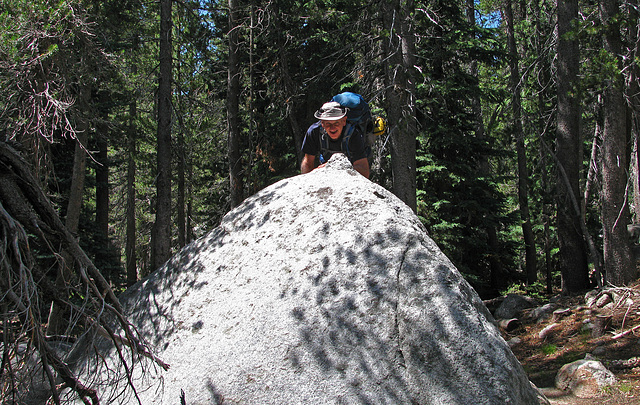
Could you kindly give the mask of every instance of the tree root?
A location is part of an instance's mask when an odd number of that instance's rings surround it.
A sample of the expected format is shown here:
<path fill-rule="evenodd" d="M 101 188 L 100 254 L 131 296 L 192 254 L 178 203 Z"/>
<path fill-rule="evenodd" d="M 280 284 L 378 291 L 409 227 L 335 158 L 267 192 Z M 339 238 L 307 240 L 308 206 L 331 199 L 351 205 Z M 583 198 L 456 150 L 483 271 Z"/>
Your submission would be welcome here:
<path fill-rule="evenodd" d="M 99 404 L 100 400 L 96 391 L 83 383 L 48 343 L 45 331 L 46 317 L 39 313 L 43 303 L 53 301 L 74 314 L 69 329 L 76 328 L 76 332 L 92 329 L 98 330 L 102 336 L 112 341 L 120 352 L 123 345 L 129 347 L 133 355 L 129 365 L 124 355 L 120 354 L 120 360 L 126 371 L 127 384 L 133 388 L 132 367 L 136 358 L 145 357 L 166 370 L 169 366 L 154 355 L 125 316 L 120 303 L 108 283 L 79 245 L 75 237 L 67 230 L 27 164 L 15 149 L 6 142 L 0 142 L 0 306 L 3 318 L 2 347 L 3 353 L 0 371 L 0 396 L 4 398 L 15 397 L 20 394 L 20 371 L 24 364 L 20 359 L 28 359 L 31 352 L 37 352 L 50 389 L 51 399 L 57 404 L 61 404 L 60 391 L 66 388 L 71 390 L 86 404 Z M 31 246 L 32 242 L 60 260 L 63 249 L 76 261 L 78 271 L 73 281 L 62 290 L 56 288 L 38 267 Z M 123 332 L 124 337 L 113 332 L 110 324 L 113 319 Z M 73 304 L 66 298 L 73 296 L 82 297 L 82 305 Z M 26 342 L 27 354 L 18 353 L 19 342 Z M 62 385 L 56 386 L 56 379 L 61 379 Z"/>

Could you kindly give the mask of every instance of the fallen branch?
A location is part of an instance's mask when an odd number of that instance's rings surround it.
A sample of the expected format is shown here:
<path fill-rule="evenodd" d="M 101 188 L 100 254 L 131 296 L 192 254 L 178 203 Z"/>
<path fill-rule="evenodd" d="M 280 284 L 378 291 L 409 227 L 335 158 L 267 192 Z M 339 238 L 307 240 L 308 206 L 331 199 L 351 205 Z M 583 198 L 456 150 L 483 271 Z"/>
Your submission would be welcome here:
<path fill-rule="evenodd" d="M 99 334 L 104 337 L 108 338 L 119 344 L 125 345 L 129 347 L 135 352 L 154 361 L 158 365 L 166 371 L 170 368 L 170 365 L 166 363 L 149 351 L 148 348 L 142 345 L 136 341 L 133 342 L 126 338 L 109 331 L 101 325 L 96 323 L 96 327 Z"/>
<path fill-rule="evenodd" d="M 628 330 L 615 335 L 612 338 L 615 340 L 619 339 L 630 334 L 631 334 L 640 329 L 640 325 L 636 325 L 636 326 Z"/>
<path fill-rule="evenodd" d="M 625 360 L 613 360 L 607 362 L 607 367 L 611 370 L 619 370 L 632 369 L 640 366 L 640 357 L 635 357 Z"/>
<path fill-rule="evenodd" d="M 84 320 L 84 327 L 94 326 L 118 347 L 125 345 L 130 348 L 132 354 L 147 357 L 165 370 L 170 367 L 151 353 L 132 324 L 126 318 L 120 303 L 110 286 L 80 246 L 78 242 L 63 224 L 48 198 L 31 172 L 29 166 L 15 149 L 6 142 L 0 142 L 0 249 L 0 285 L 4 294 L 0 295 L 0 303 L 6 312 L 15 311 L 19 320 L 16 328 L 23 328 L 20 334 L 3 333 L 4 352 L 18 335 L 26 336 L 31 349 L 39 353 L 45 376 L 49 381 L 53 403 L 61 404 L 59 393 L 55 386 L 53 372 L 64 382 L 60 388 L 70 388 L 86 404 L 99 404 L 97 391 L 87 386 L 55 352 L 49 345 L 43 327 L 46 322 L 39 310 L 43 303 L 52 300 L 61 304 L 75 314 L 69 325 L 78 320 Z M 42 278 L 29 246 L 30 240 L 41 243 L 42 249 L 49 249 L 54 258 L 59 256 L 58 245 L 67 251 L 78 265 L 77 285 L 69 284 L 61 290 L 51 285 L 46 277 Z M 16 372 L 5 354 L 0 371 L 0 377 L 7 378 L 10 384 Z M 134 390 L 131 370 L 121 354 L 121 360 L 126 371 L 127 384 Z M 66 300 L 75 290 L 83 299 L 83 304 L 78 306 Z M 108 332 L 114 319 L 124 336 Z M 9 384 L 9 390 L 16 392 L 16 386 Z M 0 396 L 5 395 L 4 388 L 0 387 Z"/>
<path fill-rule="evenodd" d="M 66 363 L 65 364 L 47 343 L 43 331 L 39 328 L 33 328 L 32 333 L 31 340 L 40 355 L 43 362 L 43 369 L 52 387 L 55 387 L 53 374 L 50 371 L 48 365 L 51 365 L 66 386 L 72 389 L 79 395 L 79 399 L 85 403 L 89 404 L 88 400 L 91 399 L 91 404 L 96 405 L 100 403 L 96 391 L 82 384 L 73 374 Z M 7 290 L 6 295 L 23 314 L 24 317 L 32 317 L 32 310 L 31 306 L 26 306 L 20 297 L 11 290 Z M 56 404 L 60 404 L 60 400 L 58 392 L 52 388 L 52 396 Z"/>

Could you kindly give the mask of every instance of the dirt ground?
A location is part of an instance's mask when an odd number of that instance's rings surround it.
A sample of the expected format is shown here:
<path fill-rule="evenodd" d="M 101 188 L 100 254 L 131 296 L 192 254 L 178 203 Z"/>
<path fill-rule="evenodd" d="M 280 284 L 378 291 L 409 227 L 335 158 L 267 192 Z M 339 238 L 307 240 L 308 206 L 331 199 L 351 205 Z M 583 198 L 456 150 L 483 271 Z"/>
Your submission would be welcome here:
<path fill-rule="evenodd" d="M 560 297 L 557 303 L 562 308 L 571 308 L 570 313 L 561 318 L 549 319 L 538 323 L 523 316 L 519 327 L 508 333 L 503 331 L 504 337 L 507 341 L 515 337 L 522 341 L 511 348 L 520 361 L 532 382 L 543 391 L 552 404 L 581 405 L 593 404 L 604 405 L 625 405 L 640 404 L 640 285 L 636 285 L 622 292 L 628 299 L 606 309 L 595 310 L 585 305 L 585 296 L 567 297 Z M 617 376 L 618 381 L 616 385 L 602 389 L 599 397 L 586 399 L 578 398 L 569 393 L 558 390 L 554 387 L 556 374 L 563 365 L 584 358 L 589 352 Z M 593 337 L 593 331 L 586 326 L 594 321 L 596 315 L 611 315 L 610 322 L 602 337 Z M 552 323 L 562 324 L 557 331 L 541 339 L 538 332 Z M 626 336 L 615 336 L 627 331 Z"/>

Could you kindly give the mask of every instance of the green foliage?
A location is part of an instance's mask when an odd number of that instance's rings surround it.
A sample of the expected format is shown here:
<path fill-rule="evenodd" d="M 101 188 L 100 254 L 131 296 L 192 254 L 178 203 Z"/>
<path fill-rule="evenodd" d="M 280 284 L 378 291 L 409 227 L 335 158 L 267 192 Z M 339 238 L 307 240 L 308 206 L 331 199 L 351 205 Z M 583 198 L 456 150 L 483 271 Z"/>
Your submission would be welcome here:
<path fill-rule="evenodd" d="M 453 4 L 439 4 L 439 25 L 433 25 L 429 20 L 419 21 L 430 34 L 420 52 L 426 71 L 433 72 L 418 88 L 418 103 L 421 113 L 421 133 L 418 152 L 418 213 L 432 236 L 446 254 L 466 276 L 480 284 L 488 284 L 492 266 L 511 267 L 515 258 L 512 244 L 503 238 L 511 220 L 507 208 L 505 195 L 500 191 L 499 178 L 488 170 L 488 160 L 500 154 L 493 148 L 491 140 L 476 131 L 472 104 L 474 97 L 480 100 L 484 97 L 476 77 L 469 73 L 469 62 L 474 61 L 490 66 L 498 66 L 501 56 L 496 30 L 480 29 L 465 22 L 461 10 Z M 498 235 L 497 245 L 490 235 L 493 231 Z M 501 275 L 500 279 L 509 280 Z"/>
<path fill-rule="evenodd" d="M 515 283 L 511 285 L 505 290 L 501 292 L 501 295 L 514 294 L 522 295 L 534 298 L 542 301 L 547 299 L 548 297 L 546 293 L 546 285 L 541 282 L 537 282 L 529 285 L 522 283 Z"/>
<path fill-rule="evenodd" d="M 546 355 L 552 355 L 556 353 L 558 348 L 557 347 L 555 344 L 546 344 L 542 346 L 541 351 Z"/>
<path fill-rule="evenodd" d="M 84 106 L 76 106 L 79 90 L 101 77 L 101 72 L 108 74 L 110 63 L 103 53 L 94 46 L 93 34 L 84 9 L 75 1 L 62 1 L 52 5 L 45 1 L 28 1 L 12 0 L 0 4 L 0 21 L 3 27 L 0 31 L 0 101 L 0 126 L 12 140 L 21 140 L 39 136 L 50 142 L 61 136 L 74 136 L 78 120 L 89 113 Z M 93 69 L 100 64 L 102 70 Z"/>

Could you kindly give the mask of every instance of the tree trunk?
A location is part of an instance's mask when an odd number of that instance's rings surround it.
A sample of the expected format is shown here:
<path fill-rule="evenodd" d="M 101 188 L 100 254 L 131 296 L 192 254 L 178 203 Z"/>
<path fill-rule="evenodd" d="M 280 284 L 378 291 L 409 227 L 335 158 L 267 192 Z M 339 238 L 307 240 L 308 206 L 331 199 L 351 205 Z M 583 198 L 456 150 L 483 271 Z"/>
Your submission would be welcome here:
<path fill-rule="evenodd" d="M 186 220 L 186 244 L 188 244 L 195 240 L 195 236 L 193 226 L 191 219 L 193 215 L 193 165 L 190 160 L 187 164 L 187 176 L 188 180 L 187 185 L 187 197 Z"/>
<path fill-rule="evenodd" d="M 623 79 L 621 74 L 617 74 L 605 81 L 603 101 L 603 114 L 604 118 L 603 129 L 603 202 L 602 206 L 604 267 L 606 277 L 608 282 L 617 286 L 625 285 L 636 279 L 635 263 L 633 263 L 627 228 L 630 221 L 627 188 L 628 181 L 626 172 L 628 168 L 627 155 L 626 108 L 623 91 Z M 600 4 L 601 19 L 605 27 L 604 46 L 609 55 L 617 59 L 619 71 L 623 71 L 620 58 L 622 46 L 619 25 L 616 21 L 619 11 L 619 3 L 615 0 L 603 0 Z"/>
<path fill-rule="evenodd" d="M 100 236 L 105 242 L 108 241 L 109 213 L 109 167 L 108 154 L 107 133 L 96 133 L 98 150 L 96 169 L 96 223 Z M 100 126 L 100 132 L 109 130 L 104 126 Z"/>
<path fill-rule="evenodd" d="M 598 112 L 595 126 L 590 158 L 584 189 L 581 211 L 581 216 L 583 221 L 586 222 L 586 216 L 588 204 L 591 197 L 591 190 L 596 179 L 597 167 L 598 151 L 600 147 L 600 136 L 601 132 L 600 123 L 600 114 Z M 600 111 L 601 102 L 599 99 L 598 106 L 598 111 Z"/>
<path fill-rule="evenodd" d="M 117 280 L 118 276 L 117 272 L 119 260 L 118 259 L 119 255 L 114 254 L 114 250 L 110 242 L 109 231 L 109 215 L 110 211 L 109 184 L 109 178 L 108 137 L 108 126 L 103 121 L 95 126 L 99 130 L 96 134 L 97 153 L 95 168 L 95 175 L 96 181 L 95 188 L 96 202 L 95 211 L 97 235 L 96 236 L 96 243 L 98 248 L 95 255 L 95 260 L 108 282 L 112 282 Z"/>
<path fill-rule="evenodd" d="M 489 247 L 488 258 L 490 269 L 490 287 L 497 288 L 501 284 L 504 271 L 503 266 L 499 258 L 500 245 L 495 222 L 487 218 L 486 223 L 485 231 L 487 235 L 487 242 Z M 475 120 L 475 136 L 480 139 L 484 139 L 486 135 L 482 112 L 482 106 L 479 89 L 473 94 L 472 105 L 472 109 Z M 475 0 L 466 0 L 466 16 L 469 23 L 474 26 L 476 25 L 475 12 Z M 483 177 L 487 177 L 491 176 L 491 171 L 488 156 L 484 155 L 480 156 L 479 170 Z M 474 59 L 470 64 L 469 71 L 473 77 L 478 78 L 478 72 L 477 63 Z M 472 36 L 469 40 L 475 40 Z"/>
<path fill-rule="evenodd" d="M 227 100 L 228 149 L 230 189 L 230 202 L 232 207 L 238 206 L 244 198 L 243 193 L 244 186 L 242 176 L 241 147 L 240 139 L 241 135 L 239 123 L 239 101 L 240 93 L 239 44 L 238 19 L 237 15 L 238 11 L 237 0 L 228 0 L 229 12 L 229 35 L 228 79 Z"/>
<path fill-rule="evenodd" d="M 129 103 L 129 112 L 127 134 L 126 193 L 126 239 L 125 243 L 126 277 L 127 288 L 138 281 L 137 267 L 136 240 L 137 235 L 136 228 L 136 213 L 135 209 L 136 199 L 136 188 L 135 184 L 136 172 L 136 165 L 135 158 L 137 151 L 136 139 L 137 137 L 136 125 L 137 115 L 137 102 L 134 92 Z M 139 37 L 133 33 L 131 41 L 132 44 L 130 58 L 132 62 L 131 70 L 134 77 L 138 72 L 138 68 L 136 58 L 138 52 L 139 42 Z"/>
<path fill-rule="evenodd" d="M 185 175 L 186 167 L 186 158 L 184 138 L 183 131 L 185 127 L 181 125 L 177 135 L 177 147 L 178 151 L 177 176 L 178 187 L 177 206 L 178 247 L 183 248 L 186 244 L 186 197 L 185 199 L 186 189 Z"/>
<path fill-rule="evenodd" d="M 133 285 L 137 280 L 136 238 L 136 214 L 135 210 L 136 194 L 135 180 L 136 172 L 135 153 L 136 155 L 136 132 L 134 123 L 137 115 L 136 101 L 135 99 L 130 102 L 129 110 L 130 114 L 129 118 L 128 139 L 127 168 L 126 195 L 126 243 L 125 247 L 126 269 L 126 280 L 127 286 Z"/>
<path fill-rule="evenodd" d="M 628 8 L 630 16 L 630 21 L 634 21 L 637 23 L 629 28 L 629 42 L 634 45 L 630 51 L 630 67 L 624 70 L 627 72 L 627 97 L 631 106 L 631 120 L 632 141 L 635 147 L 633 172 L 635 180 L 634 185 L 634 205 L 633 203 L 635 218 L 634 223 L 640 223 L 640 146 L 639 144 L 640 138 L 640 67 L 637 62 L 640 57 L 640 13 L 637 8 L 640 4 L 637 0 Z"/>
<path fill-rule="evenodd" d="M 415 52 L 414 45 L 415 39 L 411 22 L 411 18 L 414 5 L 413 1 L 401 2 L 397 0 L 391 0 L 384 3 L 383 21 L 385 30 L 389 32 L 390 38 L 384 41 L 384 52 L 387 57 L 385 64 L 386 108 L 391 132 L 391 160 L 393 183 L 393 192 L 413 210 L 417 211 L 416 182 L 416 150 L 417 124 L 415 116 L 415 86 L 410 77 L 410 70 L 414 67 Z"/>
<path fill-rule="evenodd" d="M 70 190 L 65 220 L 65 225 L 70 234 L 78 238 L 79 223 L 83 200 L 86 166 L 88 138 L 88 130 L 89 126 L 85 119 L 81 118 L 76 129 L 76 139 L 74 153 L 74 159 Z M 55 283 L 57 289 L 60 294 L 66 294 L 69 281 L 73 273 L 74 263 L 72 255 L 68 251 L 63 251 Z M 52 335 L 58 335 L 63 334 L 66 326 L 64 321 L 65 317 L 60 306 L 54 303 L 52 303 L 48 319 L 47 334 Z M 85 88 L 81 93 L 81 104 L 87 105 L 90 92 Z"/>
<path fill-rule="evenodd" d="M 75 145 L 74 160 L 70 191 L 65 220 L 65 225 L 72 234 L 77 237 L 79 227 L 79 223 L 83 199 L 87 154 L 88 135 L 87 134 L 88 125 L 82 123 L 82 128 L 79 128 L 77 135 L 77 141 Z"/>
<path fill-rule="evenodd" d="M 552 98 L 550 94 L 548 85 L 551 81 L 551 69 L 548 59 L 548 52 L 544 46 L 542 17 L 539 3 L 533 2 L 531 5 L 531 13 L 535 23 L 535 29 L 533 41 L 535 45 L 534 53 L 539 56 L 539 61 L 536 74 L 538 78 L 535 90 L 537 94 L 537 114 L 535 131 L 540 137 L 538 150 L 541 167 L 545 168 L 548 167 L 548 152 L 545 147 L 544 135 L 547 131 L 547 120 L 545 116 L 548 114 L 548 100 Z M 544 247 L 544 266 L 546 281 L 546 290 L 549 295 L 553 292 L 553 286 L 551 252 L 552 241 L 550 227 L 550 220 L 553 210 L 548 197 L 550 195 L 549 184 L 549 179 L 547 169 L 541 170 L 540 187 L 539 187 L 542 204 L 543 238 L 542 243 Z"/>
<path fill-rule="evenodd" d="M 558 103 L 556 142 L 556 154 L 558 161 L 557 194 L 557 228 L 559 248 L 559 265 L 562 277 L 562 293 L 567 294 L 586 289 L 589 285 L 585 244 L 581 230 L 579 211 L 575 210 L 571 199 L 580 199 L 579 186 L 581 159 L 580 151 L 582 147 L 579 129 L 580 110 L 578 97 L 575 93 L 578 86 L 577 80 L 579 63 L 578 41 L 568 35 L 576 24 L 578 7 L 577 0 L 557 0 L 558 24 L 557 81 Z"/>
<path fill-rule="evenodd" d="M 537 256 L 533 231 L 529 213 L 528 182 L 528 176 L 526 152 L 524 140 L 524 133 L 522 123 L 522 112 L 520 90 L 520 76 L 518 64 L 519 63 L 518 52 L 515 39 L 513 14 L 511 0 L 505 1 L 505 16 L 507 23 L 508 46 L 510 57 L 510 84 L 512 96 L 513 130 L 516 142 L 518 177 L 518 195 L 521 224 L 525 246 L 525 261 L 527 280 L 527 284 L 534 284 L 537 280 Z"/>
<path fill-rule="evenodd" d="M 282 85 L 282 92 L 287 105 L 286 114 L 293 136 L 293 142 L 296 153 L 296 167 L 299 168 L 304 154 L 302 151 L 302 143 L 305 133 L 297 118 L 297 112 L 295 106 L 299 97 L 296 94 L 296 87 L 292 80 L 289 68 L 289 62 L 290 56 L 287 50 L 285 38 L 283 35 L 279 35 L 277 44 L 278 48 L 278 58 L 279 78 Z M 277 32 L 284 32 L 281 23 L 280 18 L 275 17 L 274 22 Z M 273 10 L 274 16 L 278 16 L 280 12 L 279 4 L 275 1 Z"/>
<path fill-rule="evenodd" d="M 172 98 L 172 0 L 160 0 L 160 34 L 159 67 L 160 73 L 158 91 L 158 117 L 157 140 L 157 182 L 156 217 L 152 237 L 152 270 L 158 269 L 171 256 L 171 142 L 172 110 L 171 106 Z"/>

